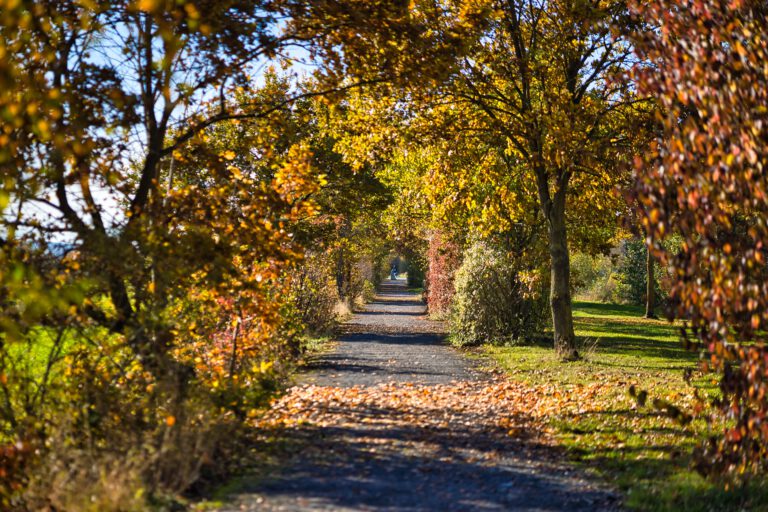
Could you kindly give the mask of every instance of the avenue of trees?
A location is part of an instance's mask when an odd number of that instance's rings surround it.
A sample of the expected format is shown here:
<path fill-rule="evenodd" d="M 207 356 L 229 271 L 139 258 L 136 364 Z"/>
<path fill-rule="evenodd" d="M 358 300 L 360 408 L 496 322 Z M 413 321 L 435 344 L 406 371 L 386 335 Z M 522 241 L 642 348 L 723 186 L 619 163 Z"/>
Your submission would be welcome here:
<path fill-rule="evenodd" d="M 705 407 L 721 431 L 699 445 L 699 470 L 731 481 L 764 471 L 768 457 L 768 353 L 763 345 L 768 314 L 766 163 L 768 159 L 768 7 L 759 0 L 665 0 L 651 3 L 627 0 L 316 0 L 121 0 L 109 1 L 0 0 L 0 508 L 136 509 L 184 490 L 218 469 L 213 462 L 298 362 L 310 338 L 333 333 L 334 322 L 369 297 L 396 254 L 405 257 L 412 286 L 423 287 L 431 315 L 448 319 L 455 344 L 522 343 L 544 333 L 565 365 L 581 357 L 573 327 L 572 296 L 596 259 L 621 246 L 626 294 L 681 323 L 686 347 L 702 352 L 702 371 L 719 373 L 720 395 Z"/>

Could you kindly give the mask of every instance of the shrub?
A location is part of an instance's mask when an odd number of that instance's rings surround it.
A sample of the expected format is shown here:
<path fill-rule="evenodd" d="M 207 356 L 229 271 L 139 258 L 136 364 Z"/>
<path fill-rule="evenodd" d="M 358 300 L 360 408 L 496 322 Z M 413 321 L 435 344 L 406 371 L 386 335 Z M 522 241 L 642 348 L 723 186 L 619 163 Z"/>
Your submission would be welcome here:
<path fill-rule="evenodd" d="M 360 248 L 355 246 L 349 239 L 340 244 L 335 250 L 322 256 L 317 255 L 312 258 L 316 263 L 310 263 L 314 265 L 319 264 L 322 268 L 314 269 L 321 272 L 323 268 L 332 269 L 337 298 L 337 305 L 344 311 L 350 312 L 355 309 L 356 301 L 362 297 L 365 279 L 372 276 L 374 268 L 366 256 L 360 254 Z"/>
<path fill-rule="evenodd" d="M 285 316 L 296 315 L 299 325 L 297 329 L 312 335 L 325 334 L 334 329 L 336 322 L 334 311 L 339 300 L 335 282 L 334 267 L 329 256 L 325 254 L 316 254 L 307 258 L 291 273 L 288 303 L 291 311 Z"/>
<path fill-rule="evenodd" d="M 600 276 L 602 268 L 600 268 L 598 263 L 599 257 L 594 257 L 588 254 L 582 253 L 573 253 L 570 260 L 571 268 L 571 278 L 572 294 L 582 293 L 590 288 L 597 280 Z"/>
<path fill-rule="evenodd" d="M 619 284 L 618 297 L 621 302 L 637 305 L 644 305 L 646 300 L 647 259 L 647 248 L 643 240 L 637 239 L 630 239 L 623 244 L 622 252 L 617 269 Z M 656 297 L 659 302 L 664 298 L 656 280 Z M 654 274 L 658 275 L 658 269 Z"/>
<path fill-rule="evenodd" d="M 464 260 L 455 277 L 455 295 L 451 314 L 450 327 L 452 343 L 459 346 L 472 345 L 483 343 L 519 343 L 542 331 L 546 320 L 548 309 L 543 277 L 538 269 L 527 268 L 522 258 L 515 258 L 500 250 L 484 243 L 476 243 L 465 252 Z"/>
<path fill-rule="evenodd" d="M 581 295 L 584 299 L 593 301 L 609 303 L 615 303 L 620 302 L 619 298 L 620 292 L 620 284 L 617 279 L 615 272 L 612 271 L 604 275 L 600 275 L 592 285 L 585 293 Z"/>
<path fill-rule="evenodd" d="M 614 266 L 610 257 L 602 255 L 593 256 L 585 253 L 574 253 L 571 258 L 571 282 L 574 296 L 586 300 L 604 302 L 617 302 L 617 283 Z"/>
<path fill-rule="evenodd" d="M 456 243 L 446 239 L 439 231 L 430 238 L 427 256 L 428 263 L 427 282 L 427 299 L 428 309 L 431 315 L 439 318 L 448 314 L 454 294 L 454 282 L 455 274 L 461 262 L 460 249 Z"/>
<path fill-rule="evenodd" d="M 618 284 L 614 301 L 638 305 L 644 304 L 646 299 L 647 249 L 645 242 L 639 239 L 633 239 L 625 242 L 622 248 L 622 253 L 616 269 L 616 277 Z M 663 304 L 667 302 L 674 283 L 673 277 L 657 260 L 654 265 L 655 289 L 656 304 Z M 662 242 L 665 251 L 671 254 L 675 254 L 681 249 L 682 241 L 679 236 L 671 236 Z"/>
<path fill-rule="evenodd" d="M 376 287 L 370 280 L 366 279 L 363 282 L 362 298 L 364 302 L 368 303 L 374 301 L 376 294 Z"/>
<path fill-rule="evenodd" d="M 148 499 L 177 495 L 197 479 L 204 464 L 213 460 L 212 455 L 222 439 L 217 433 L 229 420 L 225 409 L 216 403 L 216 390 L 209 387 L 200 368 L 198 376 L 181 379 L 177 373 L 163 380 L 145 370 L 120 343 L 120 337 L 95 329 L 67 332 L 64 337 L 49 328 L 38 328 L 26 333 L 26 338 L 0 350 L 3 395 L 7 398 L 0 416 L 0 509 L 111 511 L 147 510 Z"/>
<path fill-rule="evenodd" d="M 417 288 L 422 287 L 425 281 L 427 264 L 426 258 L 421 254 L 413 251 L 407 256 L 406 260 L 407 282 L 409 287 Z"/>

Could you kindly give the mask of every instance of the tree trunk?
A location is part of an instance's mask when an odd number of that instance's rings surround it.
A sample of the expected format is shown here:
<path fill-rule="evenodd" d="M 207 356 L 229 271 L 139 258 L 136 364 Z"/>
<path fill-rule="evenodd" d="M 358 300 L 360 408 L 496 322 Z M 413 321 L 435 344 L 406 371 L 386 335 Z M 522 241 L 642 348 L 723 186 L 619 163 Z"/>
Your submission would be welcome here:
<path fill-rule="evenodd" d="M 645 318 L 657 318 L 654 311 L 655 307 L 655 268 L 654 261 L 650 247 L 646 248 L 647 253 L 646 264 L 646 307 Z"/>
<path fill-rule="evenodd" d="M 570 290 L 570 266 L 566 224 L 566 198 L 570 173 L 564 169 L 558 170 L 554 195 L 550 191 L 549 174 L 543 165 L 537 165 L 534 170 L 541 209 L 547 222 L 548 229 L 551 270 L 550 287 L 550 302 L 553 324 L 554 348 L 564 360 L 575 360 L 579 358 L 573 326 L 572 304 Z M 536 153 L 541 144 L 532 144 L 532 153 Z"/>
<path fill-rule="evenodd" d="M 344 267 L 345 263 L 344 258 L 344 249 L 342 246 L 338 251 L 336 265 L 335 279 L 339 298 L 343 300 L 345 293 Z"/>
<path fill-rule="evenodd" d="M 550 209 L 548 222 L 549 232 L 549 246 L 551 262 L 550 303 L 552 313 L 555 349 L 565 360 L 574 360 L 579 358 L 573 326 L 572 305 L 570 290 L 570 266 L 565 217 L 565 202 L 555 201 Z"/>

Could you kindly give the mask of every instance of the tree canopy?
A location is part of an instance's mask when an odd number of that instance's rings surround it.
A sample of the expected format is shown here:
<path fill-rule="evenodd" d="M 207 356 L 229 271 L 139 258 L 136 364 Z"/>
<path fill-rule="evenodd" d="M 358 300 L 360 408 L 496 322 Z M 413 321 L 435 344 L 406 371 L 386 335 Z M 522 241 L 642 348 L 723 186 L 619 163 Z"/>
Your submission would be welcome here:
<path fill-rule="evenodd" d="M 664 0 L 647 4 L 623 0 L 116 0 L 112 1 L 0 0 L 0 506 L 78 508 L 51 489 L 97 481 L 100 469 L 119 459 L 124 474 L 152 496 L 186 490 L 228 435 L 250 424 L 318 338 L 334 336 L 337 324 L 371 298 L 389 268 L 408 273 L 409 294 L 421 293 L 455 345 L 517 346 L 547 337 L 553 361 L 579 361 L 588 345 L 574 330 L 572 255 L 587 267 L 593 256 L 611 254 L 606 267 L 623 274 L 635 301 L 646 300 L 648 317 L 654 317 L 654 296 L 682 328 L 684 344 L 702 353 L 702 372 L 720 372 L 719 389 L 699 399 L 692 411 L 658 398 L 655 408 L 686 426 L 709 406 L 708 425 L 723 432 L 700 444 L 696 460 L 702 472 L 736 481 L 765 470 L 768 441 L 765 330 L 768 320 L 766 193 L 767 7 L 759 0 Z M 644 407 L 648 394 L 632 387 L 632 396 Z"/>

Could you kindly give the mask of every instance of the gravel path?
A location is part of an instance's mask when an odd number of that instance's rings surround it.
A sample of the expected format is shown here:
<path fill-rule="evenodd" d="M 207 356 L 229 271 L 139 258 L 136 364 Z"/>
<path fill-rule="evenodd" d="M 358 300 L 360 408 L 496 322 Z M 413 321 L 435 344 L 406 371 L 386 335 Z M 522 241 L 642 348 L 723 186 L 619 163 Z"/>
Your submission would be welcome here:
<path fill-rule="evenodd" d="M 302 383 L 275 404 L 261 428 L 281 436 L 292 449 L 284 455 L 288 459 L 279 472 L 267 478 L 246 480 L 222 511 L 378 511 L 405 512 L 438 511 L 619 511 L 619 497 L 563 462 L 559 452 L 541 444 L 524 410 L 510 410 L 518 385 L 495 380 L 441 340 L 442 324 L 428 320 L 416 295 L 408 292 L 403 281 L 384 283 L 376 301 L 350 320 L 334 351 L 315 360 Z"/>
<path fill-rule="evenodd" d="M 344 325 L 344 332 L 335 351 L 318 359 L 308 366 L 312 372 L 304 381 L 323 386 L 368 386 L 395 381 L 419 384 L 444 384 L 459 380 L 474 380 L 483 376 L 466 358 L 444 343 L 443 336 L 444 324 L 426 319 L 426 308 L 417 295 L 407 291 L 405 280 L 383 282 L 376 301 L 368 305 L 364 311 L 356 314 Z"/>

